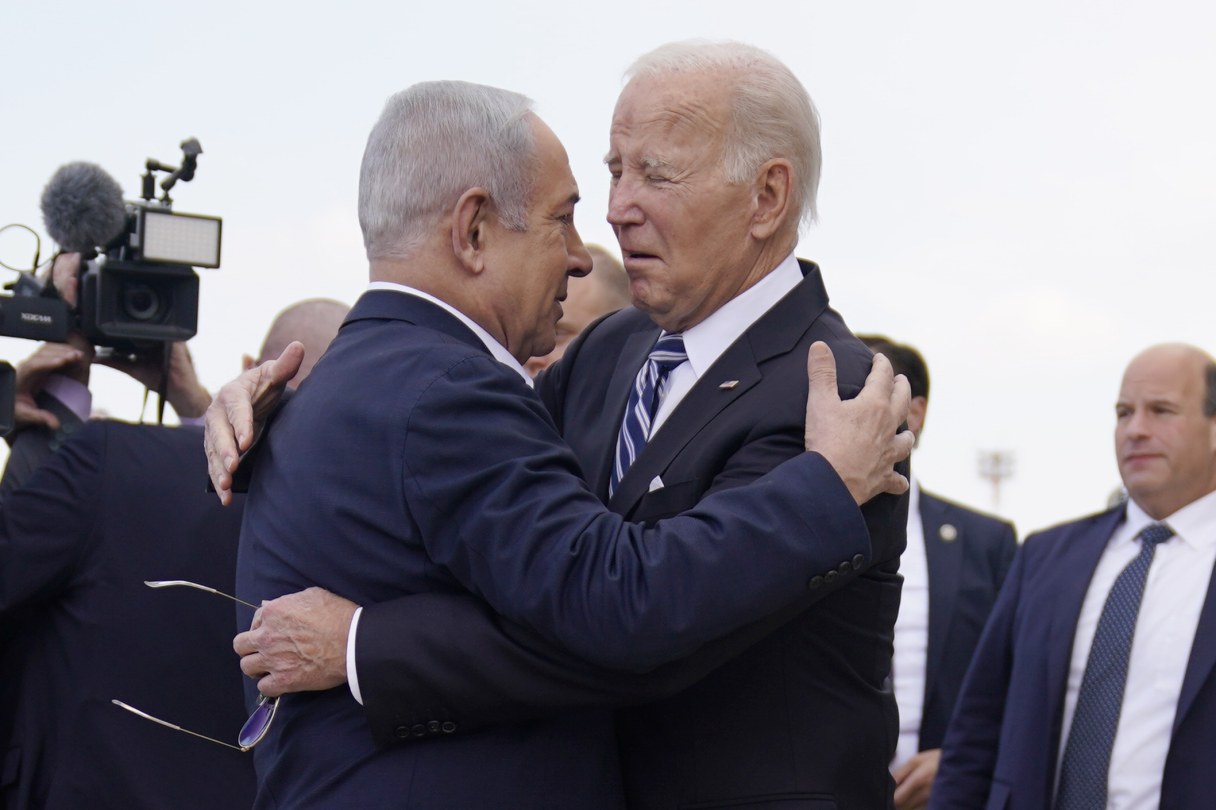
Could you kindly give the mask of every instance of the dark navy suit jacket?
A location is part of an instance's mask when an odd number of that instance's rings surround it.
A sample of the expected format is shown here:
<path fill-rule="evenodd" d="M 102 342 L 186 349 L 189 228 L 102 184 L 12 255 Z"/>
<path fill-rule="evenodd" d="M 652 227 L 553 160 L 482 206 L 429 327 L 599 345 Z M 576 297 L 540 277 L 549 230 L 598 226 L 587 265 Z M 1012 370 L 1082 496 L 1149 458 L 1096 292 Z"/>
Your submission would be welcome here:
<path fill-rule="evenodd" d="M 1076 624 L 1091 576 L 1112 534 L 1124 517 L 1122 507 L 1031 535 L 1019 551 L 966 678 L 959 705 L 948 732 L 930 806 L 939 810 L 1042 810 L 1051 806 L 1069 666 Z M 1164 772 L 1160 810 L 1195 810 L 1211 807 L 1216 796 L 1216 614 L 1216 582 L 1209 584 L 1183 683 Z"/>
<path fill-rule="evenodd" d="M 270 426 L 256 463 L 241 538 L 237 588 L 253 602 L 317 585 L 367 605 L 414 593 L 475 593 L 500 613 L 592 661 L 644 669 L 694 650 L 708 640 L 798 600 L 814 577 L 841 577 L 841 563 L 865 567 L 870 547 L 866 525 L 842 483 L 821 457 L 803 452 L 752 488 L 727 491 L 703 503 L 698 517 L 676 517 L 645 530 L 608 511 L 580 478 L 579 462 L 562 440 L 540 401 L 517 374 L 497 361 L 459 320 L 422 298 L 376 290 L 361 297 L 323 359 Z M 345 688 L 285 696 L 269 737 L 256 749 L 261 807 L 589 808 L 621 806 L 619 775 L 608 712 L 593 710 L 462 735 L 456 721 L 433 719 L 406 728 L 409 735 L 441 737 L 424 745 L 376 746 L 361 709 Z M 807 493 L 814 493 L 833 517 L 808 523 Z M 360 645 L 384 640 L 372 630 Z"/>
<path fill-rule="evenodd" d="M 1012 524 L 951 502 L 921 490 L 919 508 L 924 535 L 929 578 L 929 628 L 924 697 L 919 742 L 920 750 L 940 748 L 972 656 L 1017 550 L 1016 535 Z"/>
<path fill-rule="evenodd" d="M 110 704 L 117 698 L 174 723 L 233 743 L 246 716 L 242 702 L 242 677 L 231 649 L 233 606 L 225 599 L 188 589 L 151 590 L 143 580 L 188 579 L 232 593 L 241 508 L 223 509 L 204 489 L 206 470 L 201 430 L 91 421 L 54 453 L 41 454 L 43 466 L 28 465 L 25 486 L 11 490 L 0 509 L 0 710 L 0 807 L 27 810 L 31 808 L 247 808 L 255 795 L 252 762 L 246 755 L 152 724 Z M 14 445 L 14 458 L 22 458 L 22 440 L 39 438 L 23 434 Z"/>
<path fill-rule="evenodd" d="M 366 609 L 359 631 L 358 669 L 370 721 L 385 737 L 393 724 L 425 723 L 428 711 L 462 722 L 501 719 L 575 705 L 637 702 L 687 689 L 664 700 L 616 712 L 629 807 L 853 808 L 867 810 L 890 806 L 891 786 L 887 768 L 897 734 L 894 701 L 882 687 L 891 656 L 892 630 L 900 593 L 895 561 L 904 544 L 907 500 L 883 495 L 863 509 L 879 562 L 854 578 L 830 573 L 797 608 L 707 646 L 682 663 L 663 667 L 647 678 L 620 672 L 631 664 L 623 655 L 598 657 L 618 673 L 591 669 L 501 623 L 469 606 L 405 600 Z M 636 461 L 608 502 L 608 467 L 630 386 L 659 330 L 642 312 L 627 309 L 590 327 L 542 381 L 542 397 L 582 464 L 594 493 L 627 518 L 650 523 L 709 502 L 714 493 L 729 492 L 801 452 L 804 429 L 807 349 L 814 340 L 826 340 L 834 349 L 843 394 L 857 393 L 870 367 L 871 355 L 830 308 L 817 266 L 804 262 L 805 280 L 747 331 L 694 386 Z M 805 491 L 808 507 L 825 516 L 833 506 L 814 487 Z M 759 534 L 744 538 L 759 554 L 773 537 Z M 721 582 L 721 598 L 729 598 L 735 585 Z M 652 492 L 649 483 L 658 475 L 665 486 Z M 378 639 L 364 648 L 364 632 Z"/>

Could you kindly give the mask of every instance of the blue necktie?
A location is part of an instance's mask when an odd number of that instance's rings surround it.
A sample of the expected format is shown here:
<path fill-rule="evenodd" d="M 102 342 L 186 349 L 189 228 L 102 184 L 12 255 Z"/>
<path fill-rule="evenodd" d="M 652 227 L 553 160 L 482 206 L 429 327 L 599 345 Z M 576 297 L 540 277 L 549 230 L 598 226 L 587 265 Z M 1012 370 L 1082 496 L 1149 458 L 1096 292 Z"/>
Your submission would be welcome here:
<path fill-rule="evenodd" d="M 632 388 L 618 438 L 609 490 L 610 498 L 623 476 L 636 459 L 649 439 L 652 431 L 652 420 L 666 391 L 669 374 L 675 368 L 687 360 L 682 335 L 678 333 L 663 333 L 651 351 L 646 362 L 639 371 Z"/>
<path fill-rule="evenodd" d="M 1152 523 L 1138 534 L 1141 544 L 1140 553 L 1120 574 L 1110 591 L 1101 613 L 1083 675 L 1071 728 L 1062 761 L 1055 810 L 1105 810 L 1107 803 L 1108 772 L 1122 704 L 1134 631 L 1146 579 L 1157 545 L 1173 536 L 1173 530 L 1165 524 Z"/>

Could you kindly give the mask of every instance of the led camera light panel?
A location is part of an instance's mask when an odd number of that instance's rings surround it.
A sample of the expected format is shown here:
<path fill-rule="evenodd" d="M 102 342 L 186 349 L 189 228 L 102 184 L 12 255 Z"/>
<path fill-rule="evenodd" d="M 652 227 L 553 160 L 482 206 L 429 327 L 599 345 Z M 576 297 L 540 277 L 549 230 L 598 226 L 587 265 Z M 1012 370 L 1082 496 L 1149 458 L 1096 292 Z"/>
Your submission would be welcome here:
<path fill-rule="evenodd" d="M 144 260 L 209 268 L 218 268 L 220 262 L 221 218 L 214 217 L 147 210 L 143 214 L 142 255 Z"/>

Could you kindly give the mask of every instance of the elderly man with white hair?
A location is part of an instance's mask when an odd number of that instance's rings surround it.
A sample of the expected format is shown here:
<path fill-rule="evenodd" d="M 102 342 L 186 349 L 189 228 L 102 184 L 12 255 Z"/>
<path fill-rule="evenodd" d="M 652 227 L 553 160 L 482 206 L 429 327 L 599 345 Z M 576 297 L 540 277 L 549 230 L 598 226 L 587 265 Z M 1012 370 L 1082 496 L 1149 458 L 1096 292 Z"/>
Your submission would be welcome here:
<path fill-rule="evenodd" d="M 668 519 L 688 509 L 695 515 L 803 451 L 808 387 L 803 371 L 809 346 L 824 341 L 836 357 L 841 396 L 856 394 L 871 368 L 871 355 L 831 308 L 818 266 L 794 258 L 800 227 L 814 218 L 820 160 L 817 115 L 799 80 L 773 56 L 744 44 L 666 45 L 636 62 L 615 108 L 606 163 L 611 174 L 609 219 L 618 238 L 634 305 L 592 325 L 538 381 L 538 392 L 599 498 L 623 518 L 684 536 L 683 523 Z M 662 663 L 576 639 L 557 639 L 454 597 L 437 602 L 428 595 L 362 604 L 357 627 L 347 633 L 353 603 L 312 590 L 265 605 L 253 630 L 235 640 L 245 669 L 268 695 L 347 682 L 359 692 L 374 734 L 381 740 L 429 736 L 430 727 L 468 730 L 495 720 L 517 733 L 531 726 L 521 719 L 572 708 L 645 702 L 616 712 L 616 728 L 628 807 L 883 808 L 893 804 L 888 766 L 897 732 L 895 703 L 882 684 L 888 673 L 900 587 L 898 559 L 904 540 L 907 500 L 891 487 L 862 508 L 874 554 L 808 577 L 801 602 L 686 656 L 646 677 L 631 671 Z M 276 372 L 227 387 L 212 410 L 213 469 L 236 458 L 228 412 L 242 436 L 251 435 L 247 389 L 258 393 Z M 775 525 L 738 540 L 756 552 L 718 592 L 725 601 L 754 580 L 765 549 L 783 529 Z M 620 572 L 613 585 L 655 595 L 668 586 L 656 580 L 632 584 Z M 638 552 L 662 561 L 679 548 L 649 541 Z M 830 490 L 814 487 L 803 493 L 808 503 L 821 503 Z M 666 594 L 685 604 L 700 590 Z M 648 643 L 626 640 L 625 650 Z"/>

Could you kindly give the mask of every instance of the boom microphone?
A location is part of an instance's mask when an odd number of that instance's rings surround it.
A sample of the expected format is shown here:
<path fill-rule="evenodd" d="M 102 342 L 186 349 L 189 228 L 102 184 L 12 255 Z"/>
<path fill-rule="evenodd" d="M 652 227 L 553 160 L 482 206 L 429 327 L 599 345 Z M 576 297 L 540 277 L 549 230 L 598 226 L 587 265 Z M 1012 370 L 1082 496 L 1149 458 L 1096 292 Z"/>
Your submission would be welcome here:
<path fill-rule="evenodd" d="M 41 207 L 47 231 L 64 252 L 86 252 L 98 247 L 104 247 L 123 232 L 126 226 L 126 210 L 121 188 L 115 180 L 98 165 L 86 162 L 77 162 L 62 165 L 47 183 L 41 198 Z"/>

